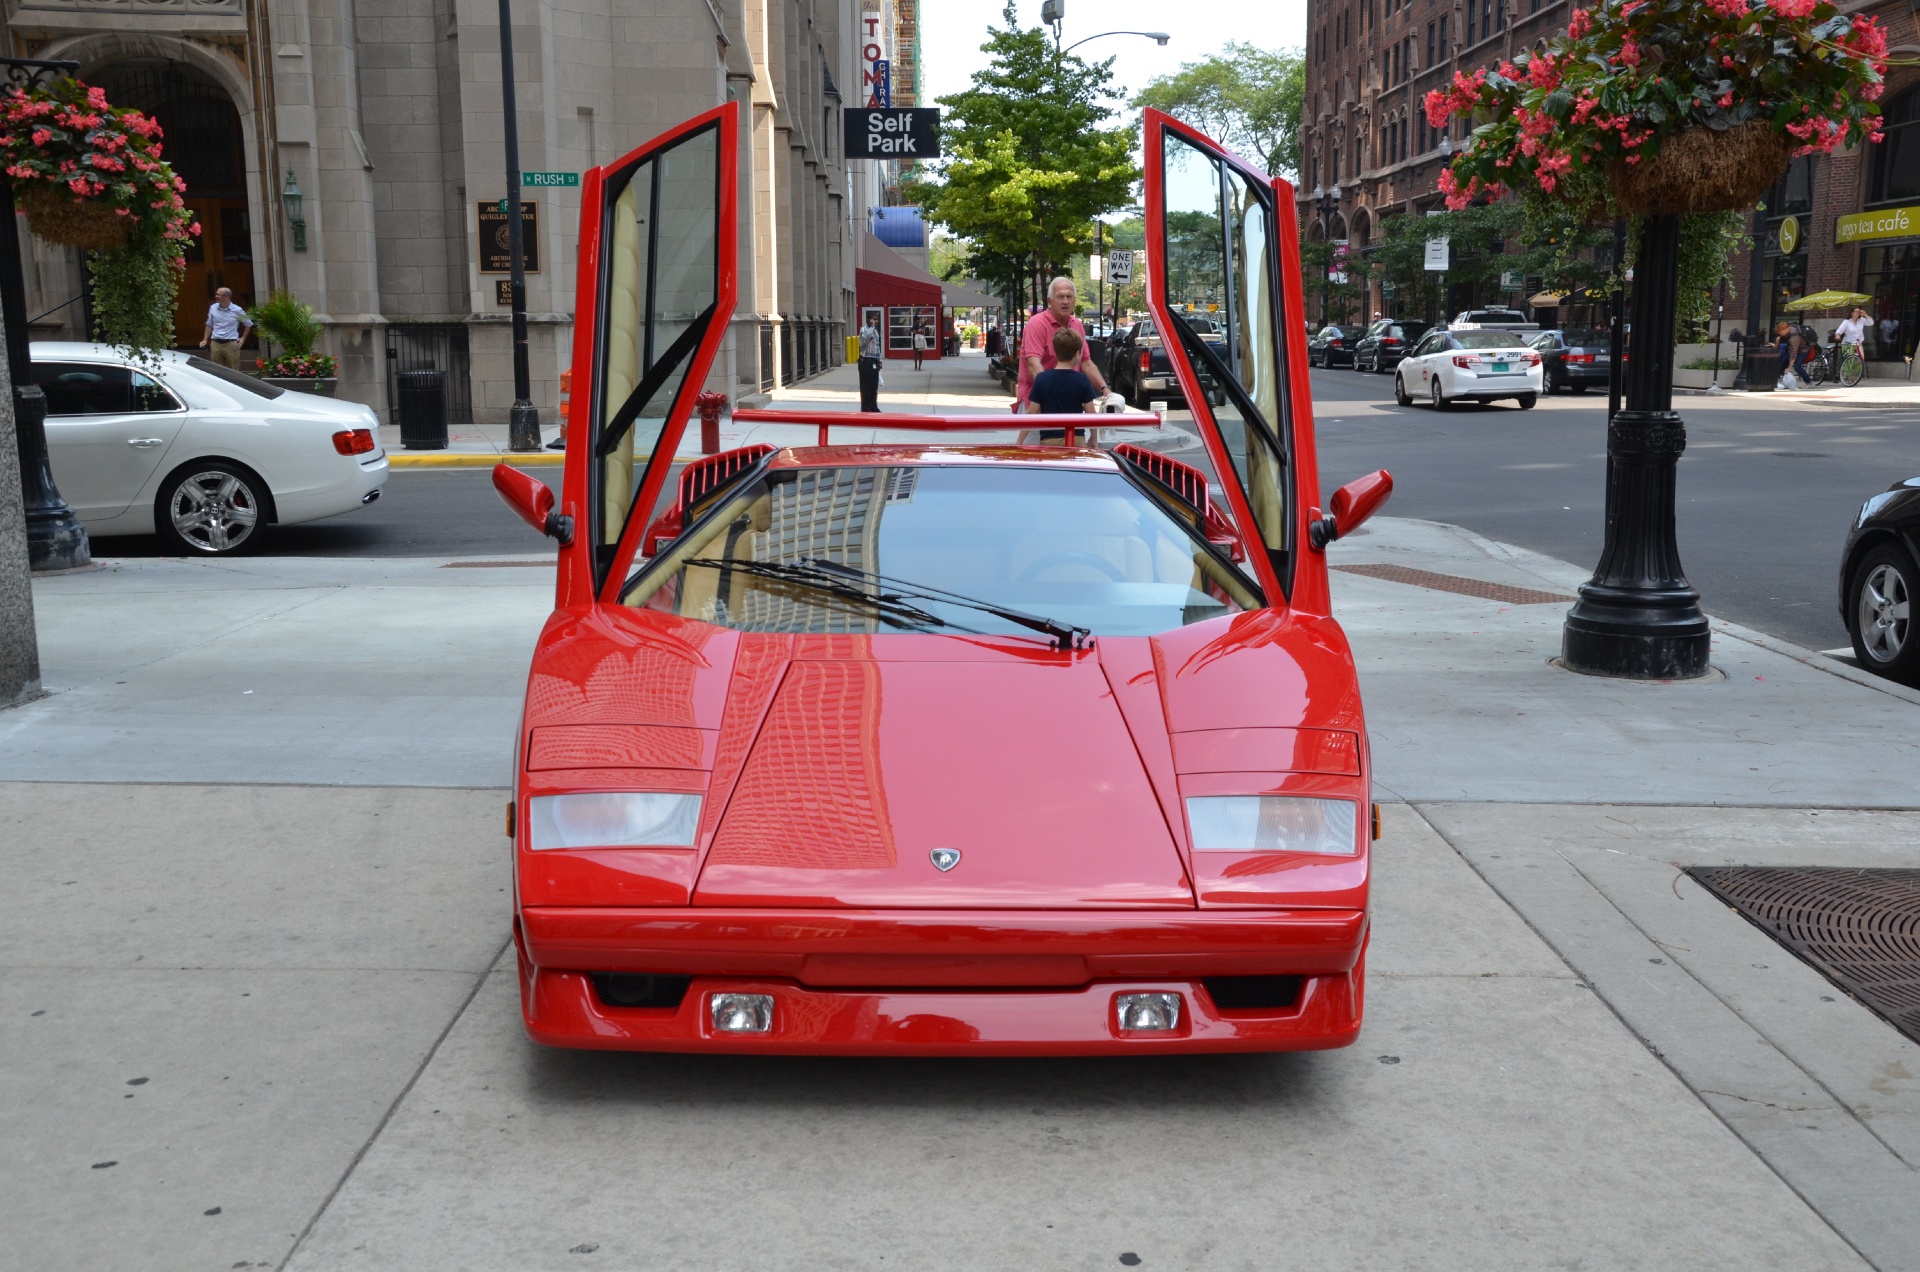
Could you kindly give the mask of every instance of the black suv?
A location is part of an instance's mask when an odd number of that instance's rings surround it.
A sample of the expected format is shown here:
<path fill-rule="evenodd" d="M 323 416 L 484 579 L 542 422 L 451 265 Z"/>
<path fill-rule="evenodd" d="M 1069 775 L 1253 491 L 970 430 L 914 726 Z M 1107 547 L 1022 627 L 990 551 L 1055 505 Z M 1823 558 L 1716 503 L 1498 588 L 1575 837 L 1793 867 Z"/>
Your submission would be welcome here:
<path fill-rule="evenodd" d="M 1424 321 L 1381 318 L 1371 324 L 1355 346 L 1354 369 L 1377 373 L 1393 369 L 1432 325 Z"/>

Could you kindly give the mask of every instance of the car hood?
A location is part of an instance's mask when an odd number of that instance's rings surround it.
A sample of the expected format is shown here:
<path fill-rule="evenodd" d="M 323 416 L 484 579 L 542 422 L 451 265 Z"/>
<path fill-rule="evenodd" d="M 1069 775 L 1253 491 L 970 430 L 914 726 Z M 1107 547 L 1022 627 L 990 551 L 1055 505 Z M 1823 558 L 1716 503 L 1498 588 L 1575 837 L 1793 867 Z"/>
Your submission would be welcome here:
<path fill-rule="evenodd" d="M 1028 638 L 896 633 L 832 636 L 743 633 L 649 612 L 613 609 L 582 618 L 555 616 L 534 663 L 526 716 L 528 764 L 545 790 L 566 787 L 565 767 L 599 768 L 582 785 L 617 782 L 607 768 L 646 769 L 672 789 L 706 789 L 692 860 L 673 868 L 692 905 L 746 907 L 961 908 L 1193 908 L 1197 899 L 1180 793 L 1184 783 L 1221 780 L 1221 768 L 1360 774 L 1359 700 L 1344 639 L 1330 620 L 1293 620 L 1270 611 L 1215 619 L 1154 637 L 1101 637 L 1090 651 L 1063 653 Z M 1289 879 L 1322 894 L 1364 885 L 1364 864 L 1316 883 L 1310 869 Z M 1254 884 L 1225 884 L 1224 903 L 1259 904 Z M 700 776 L 688 784 L 664 771 Z"/>

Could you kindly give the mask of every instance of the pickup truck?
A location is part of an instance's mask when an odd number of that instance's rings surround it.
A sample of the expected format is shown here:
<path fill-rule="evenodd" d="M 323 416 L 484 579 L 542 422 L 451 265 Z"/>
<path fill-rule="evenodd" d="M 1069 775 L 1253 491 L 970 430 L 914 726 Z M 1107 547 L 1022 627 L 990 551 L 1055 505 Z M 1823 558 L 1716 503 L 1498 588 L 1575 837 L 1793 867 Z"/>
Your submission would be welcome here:
<path fill-rule="evenodd" d="M 1131 326 L 1117 329 L 1110 343 L 1106 372 L 1110 388 L 1133 405 L 1145 409 L 1152 401 L 1166 401 L 1171 409 L 1183 409 L 1186 405 L 1183 391 L 1171 367 L 1154 321 L 1149 318 Z M 1226 338 L 1224 332 L 1209 318 L 1196 314 L 1184 318 L 1204 342 L 1224 352 Z M 1208 383 L 1208 397 L 1217 404 L 1221 401 L 1220 391 Z"/>

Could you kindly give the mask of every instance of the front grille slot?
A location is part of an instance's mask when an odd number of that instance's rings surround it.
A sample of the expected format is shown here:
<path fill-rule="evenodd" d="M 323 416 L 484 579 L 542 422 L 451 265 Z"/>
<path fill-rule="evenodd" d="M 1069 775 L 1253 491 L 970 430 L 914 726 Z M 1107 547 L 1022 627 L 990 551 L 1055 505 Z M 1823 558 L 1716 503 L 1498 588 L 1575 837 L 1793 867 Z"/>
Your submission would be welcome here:
<path fill-rule="evenodd" d="M 590 977 L 596 996 L 603 1005 L 612 1008 L 644 1008 L 673 1010 L 679 1007 L 691 983 L 691 976 L 678 976 L 620 973 L 594 973 Z"/>
<path fill-rule="evenodd" d="M 1305 977 L 1296 975 L 1272 975 L 1268 976 L 1233 976 L 1204 978 L 1201 982 L 1218 1010 L 1224 1013 L 1252 1012 L 1273 1013 L 1292 1009 L 1297 1005 Z"/>

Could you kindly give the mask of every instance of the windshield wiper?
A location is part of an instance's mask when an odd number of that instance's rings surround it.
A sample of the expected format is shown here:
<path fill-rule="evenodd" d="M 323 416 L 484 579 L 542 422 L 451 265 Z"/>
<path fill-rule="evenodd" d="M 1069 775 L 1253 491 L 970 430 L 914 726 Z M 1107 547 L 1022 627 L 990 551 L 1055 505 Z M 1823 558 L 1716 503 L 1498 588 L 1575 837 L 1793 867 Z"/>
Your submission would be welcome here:
<path fill-rule="evenodd" d="M 817 559 L 805 559 L 803 566 L 888 589 L 897 597 L 910 597 L 974 609 L 1051 636 L 1058 650 L 1080 650 L 1091 635 L 1090 628 L 1072 626 L 1061 622 L 926 585 L 894 579 L 839 563 Z"/>
<path fill-rule="evenodd" d="M 696 558 L 686 560 L 683 565 L 738 572 L 806 588 L 871 608 L 885 621 L 901 626 L 916 625 L 953 628 L 965 631 L 973 630 L 950 622 L 895 597 L 870 593 L 856 586 L 848 578 L 803 564 L 797 565 L 745 559 L 737 560 Z"/>

